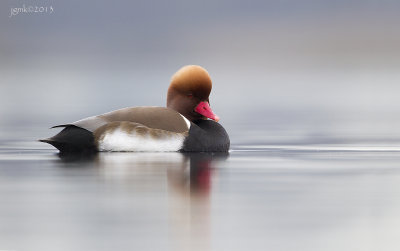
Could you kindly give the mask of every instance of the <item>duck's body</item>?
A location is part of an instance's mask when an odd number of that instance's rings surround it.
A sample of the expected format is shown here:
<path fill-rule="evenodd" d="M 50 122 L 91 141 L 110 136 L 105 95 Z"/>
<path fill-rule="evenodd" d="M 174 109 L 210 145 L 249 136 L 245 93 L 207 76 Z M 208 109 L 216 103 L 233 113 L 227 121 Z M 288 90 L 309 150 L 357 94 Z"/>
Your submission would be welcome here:
<path fill-rule="evenodd" d="M 177 112 L 171 109 L 162 107 L 132 107 L 118 110 L 104 114 L 83 119 L 70 124 L 55 126 L 56 127 L 65 127 L 60 133 L 51 138 L 42 141 L 50 144 L 54 146 L 62 152 L 85 152 L 108 151 L 225 151 L 229 151 L 229 138 L 226 132 L 219 123 L 209 120 L 198 120 L 191 122 Z"/>
<path fill-rule="evenodd" d="M 86 118 L 69 124 L 61 125 L 54 127 L 65 127 L 61 132 L 53 137 L 41 141 L 51 144 L 63 153 L 68 152 L 124 151 L 224 151 L 228 151 L 230 143 L 228 135 L 222 126 L 216 122 L 207 119 L 219 120 L 217 116 L 212 112 L 208 104 L 208 96 L 211 90 L 211 82 L 206 82 L 204 87 L 204 79 L 196 77 L 196 74 L 187 76 L 188 71 L 196 73 L 203 78 L 205 70 L 197 66 L 187 66 L 178 71 L 174 76 L 168 91 L 167 107 L 132 107 L 122 109 L 96 116 Z M 188 83 L 193 86 L 188 87 Z"/>

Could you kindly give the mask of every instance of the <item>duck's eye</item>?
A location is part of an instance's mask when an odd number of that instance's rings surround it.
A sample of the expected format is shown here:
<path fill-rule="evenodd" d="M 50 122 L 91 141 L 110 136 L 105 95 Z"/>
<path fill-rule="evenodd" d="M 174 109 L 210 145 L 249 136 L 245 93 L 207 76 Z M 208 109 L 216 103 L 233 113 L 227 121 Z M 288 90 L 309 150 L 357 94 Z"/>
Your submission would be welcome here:
<path fill-rule="evenodd" d="M 193 98 L 193 94 L 187 94 L 187 97 L 192 98 Z"/>

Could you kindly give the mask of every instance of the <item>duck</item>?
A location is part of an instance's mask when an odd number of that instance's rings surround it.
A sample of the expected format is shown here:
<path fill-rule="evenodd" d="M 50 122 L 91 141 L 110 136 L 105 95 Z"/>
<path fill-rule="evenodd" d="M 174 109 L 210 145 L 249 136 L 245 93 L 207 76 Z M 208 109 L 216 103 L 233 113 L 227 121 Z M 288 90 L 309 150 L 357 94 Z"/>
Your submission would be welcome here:
<path fill-rule="evenodd" d="M 52 137 L 38 140 L 56 147 L 61 153 L 83 153 L 108 152 L 167 152 L 171 151 L 186 152 L 228 152 L 230 147 L 230 139 L 225 129 L 219 122 L 219 118 L 213 111 L 210 106 L 209 96 L 212 89 L 212 83 L 210 75 L 203 67 L 196 65 L 188 65 L 181 68 L 172 76 L 167 93 L 166 107 L 152 106 L 129 107 L 86 118 L 70 123 L 54 126 L 50 128 L 63 128 L 59 133 Z"/>

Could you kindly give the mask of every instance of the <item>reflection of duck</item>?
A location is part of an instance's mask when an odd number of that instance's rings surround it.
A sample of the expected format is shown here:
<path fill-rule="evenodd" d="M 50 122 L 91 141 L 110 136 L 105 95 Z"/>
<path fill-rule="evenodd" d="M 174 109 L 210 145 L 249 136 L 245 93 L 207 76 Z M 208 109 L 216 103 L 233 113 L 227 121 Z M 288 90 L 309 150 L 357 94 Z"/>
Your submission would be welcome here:
<path fill-rule="evenodd" d="M 61 125 L 54 127 L 65 127 L 62 131 L 49 139 L 41 140 L 54 146 L 62 152 L 85 152 L 108 151 L 208 151 L 228 151 L 230 143 L 228 135 L 222 126 L 216 122 L 220 119 L 214 114 L 209 105 L 209 96 L 212 86 L 210 77 L 206 70 L 199 66 L 192 65 L 181 68 L 172 78 L 167 95 L 167 107 L 134 107 L 122 109 L 100 115 L 87 118 L 69 124 Z"/>
<path fill-rule="evenodd" d="M 211 181 L 213 165 L 214 161 L 222 160 L 226 159 L 229 155 L 228 153 L 184 153 L 184 156 L 190 160 L 189 169 L 187 169 L 186 165 L 181 168 L 172 168 L 168 169 L 168 179 L 170 186 L 174 188 L 177 191 L 181 191 L 182 193 L 201 194 L 205 195 L 209 193 L 211 188 Z"/>
<path fill-rule="evenodd" d="M 157 218 L 162 214 L 166 214 L 168 218 L 168 237 L 172 250 L 210 250 L 211 222 L 211 203 L 212 181 L 215 167 L 219 160 L 223 160 L 228 157 L 228 153 L 180 153 L 176 152 L 168 153 L 151 153 L 147 152 L 125 153 L 111 153 L 105 152 L 82 157 L 82 155 L 60 155 L 63 162 L 67 162 L 63 167 L 94 167 L 94 171 L 100 180 L 108 191 L 113 191 L 123 198 L 121 208 L 125 213 L 127 204 L 131 208 L 141 207 L 145 208 L 146 212 L 153 213 Z M 77 162 L 71 164 L 71 161 Z"/>
<path fill-rule="evenodd" d="M 218 154 L 212 153 L 185 153 L 184 156 L 190 160 L 190 164 L 179 168 L 168 168 L 168 181 L 169 201 L 170 227 L 172 239 L 171 244 L 171 250 L 198 250 L 200 251 L 211 250 L 211 201 L 212 181 L 215 165 L 218 160 L 222 160 L 228 158 L 228 153 L 222 153 Z"/>
<path fill-rule="evenodd" d="M 169 186 L 175 190 L 185 193 L 201 194 L 210 192 L 211 186 L 211 181 L 212 171 L 216 162 L 220 160 L 225 160 L 230 154 L 226 152 L 219 152 L 209 153 L 205 152 L 167 153 L 160 152 L 154 153 L 148 152 L 126 153 L 109 153 L 106 152 L 87 155 L 68 153 L 70 154 L 63 153 L 58 155 L 62 162 L 67 163 L 76 163 L 101 168 L 105 175 L 110 177 L 114 175 L 114 171 L 118 170 L 118 177 L 125 179 L 130 179 L 129 174 L 133 174 L 137 175 L 143 172 L 147 175 L 149 170 L 157 170 L 162 173 L 167 172 Z"/>

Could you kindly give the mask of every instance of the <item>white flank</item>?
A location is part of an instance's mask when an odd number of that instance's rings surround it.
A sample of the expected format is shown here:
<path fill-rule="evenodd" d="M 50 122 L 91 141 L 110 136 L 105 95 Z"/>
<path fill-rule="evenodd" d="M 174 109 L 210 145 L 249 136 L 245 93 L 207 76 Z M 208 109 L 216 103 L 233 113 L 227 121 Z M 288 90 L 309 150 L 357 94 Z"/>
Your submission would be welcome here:
<path fill-rule="evenodd" d="M 127 151 L 150 152 L 160 152 L 177 151 L 181 149 L 185 138 L 184 134 L 176 133 L 163 135 L 163 138 L 156 138 L 149 135 L 137 134 L 134 130 L 132 133 L 128 133 L 117 128 L 115 131 L 108 132 L 104 135 L 103 139 L 98 142 L 100 151 Z"/>

